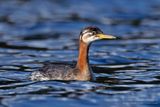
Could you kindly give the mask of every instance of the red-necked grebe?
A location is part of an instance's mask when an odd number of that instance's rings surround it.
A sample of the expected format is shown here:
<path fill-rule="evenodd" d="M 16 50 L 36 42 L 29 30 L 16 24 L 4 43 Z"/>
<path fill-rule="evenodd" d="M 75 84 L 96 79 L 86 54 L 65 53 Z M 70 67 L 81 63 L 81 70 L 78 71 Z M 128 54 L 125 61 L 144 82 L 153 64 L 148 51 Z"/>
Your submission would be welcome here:
<path fill-rule="evenodd" d="M 48 64 L 43 67 L 39 70 L 32 73 L 30 77 L 31 80 L 39 81 L 48 80 L 83 80 L 81 81 L 92 80 L 93 78 L 93 74 L 90 66 L 89 65 L 88 55 L 90 44 L 94 41 L 104 39 L 115 39 L 115 37 L 110 35 L 105 35 L 100 29 L 96 27 L 91 27 L 91 26 L 83 29 L 80 34 L 79 43 L 79 54 L 76 66 L 73 68 L 69 66 L 65 65 L 60 65 Z"/>

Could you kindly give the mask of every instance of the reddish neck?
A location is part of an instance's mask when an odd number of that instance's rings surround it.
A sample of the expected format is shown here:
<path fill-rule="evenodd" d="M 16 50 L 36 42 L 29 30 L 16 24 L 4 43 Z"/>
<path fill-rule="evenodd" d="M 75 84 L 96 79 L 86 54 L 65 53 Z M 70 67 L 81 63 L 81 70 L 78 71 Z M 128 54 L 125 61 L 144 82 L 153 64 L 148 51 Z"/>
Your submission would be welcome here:
<path fill-rule="evenodd" d="M 89 63 L 88 58 L 89 44 L 87 44 L 80 40 L 79 49 L 79 54 L 77 63 L 76 67 L 79 69 L 80 69 L 81 72 L 85 72 L 89 71 Z"/>

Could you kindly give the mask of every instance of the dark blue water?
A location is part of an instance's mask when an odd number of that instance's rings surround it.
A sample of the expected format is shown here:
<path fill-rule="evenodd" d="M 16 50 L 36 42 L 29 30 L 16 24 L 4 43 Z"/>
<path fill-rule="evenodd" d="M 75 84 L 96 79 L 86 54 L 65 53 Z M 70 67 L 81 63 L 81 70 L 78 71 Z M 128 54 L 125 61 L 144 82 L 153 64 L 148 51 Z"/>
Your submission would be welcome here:
<path fill-rule="evenodd" d="M 0 81 L 0 107 L 64 107 L 113 107 L 160 107 L 160 25 L 160 0 L 87 0 L 38 0 L 1 0 L 0 3 Z M 81 29 L 89 25 L 94 25 L 100 27 L 105 33 L 114 35 L 120 38 L 116 40 L 104 41 L 99 41 L 92 44 L 90 51 L 90 62 L 97 80 L 93 82 L 67 81 L 69 82 L 59 81 L 54 81 L 34 82 L 29 80 L 28 77 L 30 73 L 41 67 L 44 63 L 49 62 L 55 63 L 60 62 L 64 62 L 68 64 L 74 63 L 77 59 L 78 51 L 78 37 Z"/>

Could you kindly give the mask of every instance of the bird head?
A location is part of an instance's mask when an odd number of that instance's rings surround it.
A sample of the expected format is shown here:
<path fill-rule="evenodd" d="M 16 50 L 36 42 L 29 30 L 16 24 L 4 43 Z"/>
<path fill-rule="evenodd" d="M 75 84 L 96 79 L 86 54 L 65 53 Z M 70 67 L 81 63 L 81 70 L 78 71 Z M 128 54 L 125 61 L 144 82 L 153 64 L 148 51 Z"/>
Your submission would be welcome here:
<path fill-rule="evenodd" d="M 84 42 L 85 43 L 89 44 L 93 42 L 93 41 L 107 39 L 113 39 L 117 38 L 111 35 L 104 34 L 98 27 L 94 27 L 90 26 L 85 28 L 81 31 L 80 36 L 80 40 Z"/>

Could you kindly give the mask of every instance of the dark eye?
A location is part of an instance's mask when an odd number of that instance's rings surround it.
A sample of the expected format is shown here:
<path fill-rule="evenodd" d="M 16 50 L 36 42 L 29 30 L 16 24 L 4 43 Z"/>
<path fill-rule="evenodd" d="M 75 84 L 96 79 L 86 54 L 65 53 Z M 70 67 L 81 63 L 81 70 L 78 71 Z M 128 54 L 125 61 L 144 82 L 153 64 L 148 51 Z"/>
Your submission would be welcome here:
<path fill-rule="evenodd" d="M 92 35 L 96 35 L 96 32 L 94 31 L 92 31 Z"/>

